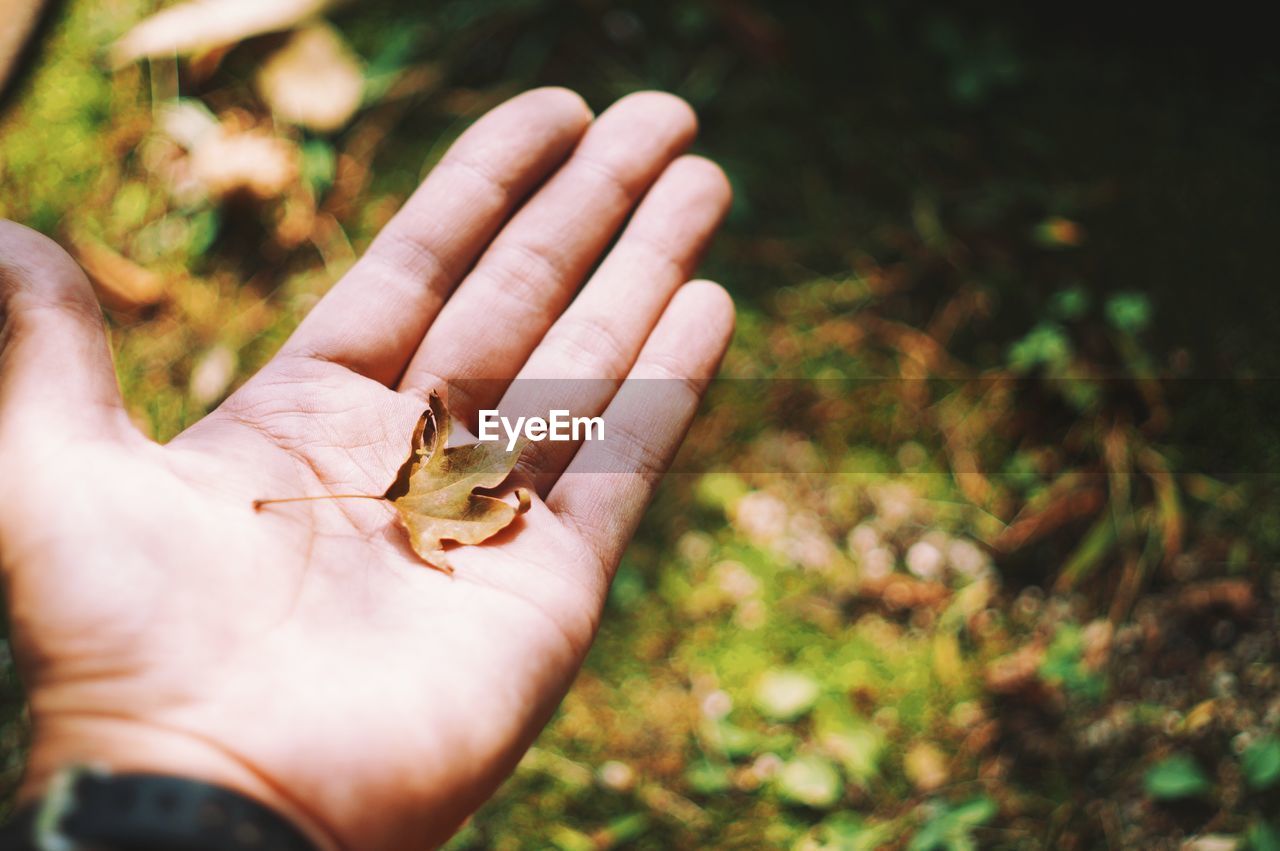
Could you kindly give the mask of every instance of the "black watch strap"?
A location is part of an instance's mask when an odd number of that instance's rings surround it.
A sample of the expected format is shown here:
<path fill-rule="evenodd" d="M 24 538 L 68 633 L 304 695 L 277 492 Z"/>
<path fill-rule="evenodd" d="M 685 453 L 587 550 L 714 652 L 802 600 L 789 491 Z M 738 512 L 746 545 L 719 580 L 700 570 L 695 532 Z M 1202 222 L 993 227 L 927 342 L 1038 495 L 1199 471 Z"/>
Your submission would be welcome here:
<path fill-rule="evenodd" d="M 11 822 L 0 829 L 0 851 L 317 851 L 314 845 L 296 827 L 268 807 L 230 790 L 183 778 L 144 774 L 108 774 L 75 768 L 57 778 L 44 802 L 24 808 Z"/>

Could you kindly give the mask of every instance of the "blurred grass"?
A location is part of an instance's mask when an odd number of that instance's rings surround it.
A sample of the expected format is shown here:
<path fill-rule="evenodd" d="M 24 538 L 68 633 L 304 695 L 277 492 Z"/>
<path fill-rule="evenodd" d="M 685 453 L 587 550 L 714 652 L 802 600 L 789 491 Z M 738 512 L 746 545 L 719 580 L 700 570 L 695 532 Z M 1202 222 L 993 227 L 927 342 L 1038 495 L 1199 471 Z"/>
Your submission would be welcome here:
<path fill-rule="evenodd" d="M 161 304 L 109 314 L 118 373 L 134 421 L 160 441 L 179 433 L 267 359 L 469 121 L 507 96 L 535 84 L 569 84 L 599 109 L 626 92 L 653 86 L 686 96 L 702 117 L 699 150 L 722 162 L 735 186 L 735 207 L 703 273 L 727 283 L 743 312 L 726 375 L 821 382 L 884 375 L 907 380 L 847 399 L 800 389 L 792 423 L 743 418 L 749 404 L 712 404 L 682 474 L 670 476 L 618 574 L 604 630 L 574 691 L 514 778 L 453 842 L 451 848 L 1006 848 L 1175 847 L 1187 836 L 1266 837 L 1274 790 L 1241 784 L 1238 753 L 1280 725 L 1270 570 L 1280 531 L 1264 510 L 1268 476 L 1163 477 L 1158 470 L 1118 496 L 1117 446 L 1195 468 L 1232 454 L 1230 472 L 1269 471 L 1278 446 L 1262 400 L 1240 403 L 1241 382 L 1274 373 L 1277 303 L 1268 248 L 1276 217 L 1277 64 L 1228 22 L 1197 31 L 1173 20 L 1163 41 L 1120 13 L 1104 32 L 1052 15 L 980 5 L 960 12 L 942 4 L 582 3 L 447 0 L 422 9 L 384 0 L 339 9 L 332 18 L 365 62 L 367 105 L 346 130 L 327 135 L 264 124 L 304 154 L 300 192 L 253 205 L 178 198 L 155 165 L 158 110 L 180 95 L 221 115 L 266 116 L 249 80 L 271 37 L 234 48 L 211 70 L 159 59 L 107 72 L 100 51 L 155 5 L 148 0 L 70 1 L 60 8 L 33 67 L 0 117 L 0 212 L 74 244 L 103 244 L 165 281 Z M 1053 501 L 1072 472 L 1108 483 L 1103 507 L 1010 552 L 991 546 L 1006 522 Z M 1214 781 L 1194 802 L 1151 795 L 1143 772 L 1173 754 L 1174 766 L 1206 765 Z M 1149 385 L 1060 378 L 1098 373 L 1209 378 L 1160 390 L 1173 415 L 1155 432 L 1132 426 L 1150 411 Z M 922 380 L 960 374 L 1011 382 L 1016 394 L 972 402 Z M 985 495 L 955 471 L 958 423 L 977 421 L 969 448 L 993 469 Z M 7 778 L 18 771 L 22 723 L 0 729 Z M 1186 538 L 1170 544 L 1175 515 Z"/>

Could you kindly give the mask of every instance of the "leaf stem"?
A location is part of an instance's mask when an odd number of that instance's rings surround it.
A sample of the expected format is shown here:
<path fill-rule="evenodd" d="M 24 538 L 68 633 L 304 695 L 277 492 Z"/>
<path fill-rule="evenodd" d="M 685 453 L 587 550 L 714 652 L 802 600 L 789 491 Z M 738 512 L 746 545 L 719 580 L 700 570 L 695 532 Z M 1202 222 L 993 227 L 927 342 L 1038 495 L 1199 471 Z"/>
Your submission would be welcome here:
<path fill-rule="evenodd" d="M 335 494 L 333 495 L 325 495 L 278 498 L 254 499 L 253 504 L 254 511 L 259 511 L 266 505 L 307 501 L 343 499 L 366 499 L 383 501 L 387 498 L 381 495 L 359 494 Z"/>

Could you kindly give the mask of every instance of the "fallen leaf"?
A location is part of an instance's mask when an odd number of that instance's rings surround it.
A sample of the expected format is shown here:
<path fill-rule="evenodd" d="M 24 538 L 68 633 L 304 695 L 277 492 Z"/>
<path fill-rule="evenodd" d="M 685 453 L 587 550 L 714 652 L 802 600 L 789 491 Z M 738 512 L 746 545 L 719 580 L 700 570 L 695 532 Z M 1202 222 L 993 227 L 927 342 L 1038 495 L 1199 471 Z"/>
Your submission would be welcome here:
<path fill-rule="evenodd" d="M 141 310 L 158 305 L 166 298 L 165 281 L 159 274 L 142 266 L 99 242 L 88 238 L 77 238 L 72 243 L 72 252 L 87 274 L 101 302 L 109 309 L 125 312 Z"/>
<path fill-rule="evenodd" d="M 898 610 L 941 607 L 948 599 L 950 594 L 949 587 L 941 583 L 919 580 L 904 574 L 890 573 L 884 576 L 865 576 L 858 586 L 857 592 L 860 597 L 879 600 L 891 609 Z"/>
<path fill-rule="evenodd" d="M 843 793 L 843 783 L 836 767 L 831 761 L 817 755 L 801 755 L 785 763 L 777 774 L 776 783 L 779 794 L 787 802 L 815 809 L 827 809 L 838 803 Z"/>
<path fill-rule="evenodd" d="M 426 563 L 446 573 L 452 573 L 442 550 L 443 541 L 451 541 L 463 544 L 478 544 L 505 528 L 531 505 L 529 493 L 523 489 L 516 489 L 517 505 L 512 505 L 496 497 L 475 493 L 476 488 L 496 488 L 508 477 L 524 447 L 523 441 L 511 452 L 505 451 L 500 443 L 479 443 L 454 447 L 446 446 L 451 423 L 447 406 L 438 394 L 432 393 L 427 410 L 419 420 L 413 435 L 411 453 L 385 497 L 392 503 L 409 535 L 412 548 Z"/>
<path fill-rule="evenodd" d="M 359 63 L 339 34 L 329 24 L 317 23 L 294 31 L 285 43 L 265 60 L 256 75 L 256 86 L 263 99 L 278 119 L 321 133 L 333 132 L 345 126 L 359 107 L 363 98 L 364 78 Z"/>
<path fill-rule="evenodd" d="M 958 633 L 953 630 L 941 630 L 934 634 L 932 642 L 932 667 L 938 681 L 950 687 L 956 687 L 965 681 L 967 671 L 960 646 Z"/>
<path fill-rule="evenodd" d="M 1010 695 L 1025 691 L 1036 691 L 1040 684 L 1039 671 L 1045 655 L 1045 649 L 1042 644 L 1031 643 L 1009 654 L 994 660 L 986 667 L 984 680 L 987 690 L 997 695 Z"/>
<path fill-rule="evenodd" d="M 332 0 L 202 0 L 191 0 L 160 11 L 137 24 L 112 46 L 110 54 L 111 61 L 118 66 L 146 57 L 154 57 L 174 54 L 187 55 L 232 44 L 253 36 L 290 29 L 338 4 Z"/>
<path fill-rule="evenodd" d="M 1190 838 L 1180 846 L 1180 851 L 1242 851 L 1246 848 L 1251 849 L 1257 849 L 1269 847 L 1252 842 L 1246 846 L 1238 836 L 1225 834 L 1205 834 Z"/>
<path fill-rule="evenodd" d="M 1179 592 L 1175 601 L 1175 607 L 1185 616 L 1201 616 L 1214 612 L 1220 612 L 1242 620 L 1252 614 L 1257 604 L 1257 599 L 1252 585 L 1246 580 L 1231 578 L 1206 581 L 1185 586 Z"/>
<path fill-rule="evenodd" d="M 877 777 L 881 758 L 885 750 L 885 740 L 879 730 L 869 724 L 858 723 L 831 730 L 821 737 L 823 748 L 841 764 L 850 781 L 865 788 Z"/>
<path fill-rule="evenodd" d="M 266 200 L 280 196 L 293 184 L 298 175 L 300 155 L 296 146 L 262 129 L 236 130 L 222 124 L 211 133 L 204 136 L 190 153 L 191 176 L 212 197 L 216 199 L 247 195 L 260 200 Z"/>
<path fill-rule="evenodd" d="M 192 370 L 189 382 L 189 395 L 198 405 L 207 408 L 224 397 L 234 378 L 238 362 L 236 353 L 224 345 L 218 344 L 200 356 Z"/>
<path fill-rule="evenodd" d="M 946 756 L 934 745 L 927 743 L 919 743 L 912 746 L 903 759 L 903 770 L 908 779 L 917 790 L 927 793 L 935 790 L 947 783 L 949 776 Z"/>
<path fill-rule="evenodd" d="M 792 721 L 808 713 L 816 703 L 821 693 L 821 688 L 818 682 L 808 675 L 798 671 L 780 670 L 766 672 L 756 688 L 755 701 L 757 709 L 768 718 L 781 721 Z"/>
<path fill-rule="evenodd" d="M 1182 726 L 1182 731 L 1188 734 L 1196 734 L 1208 727 L 1219 713 L 1218 701 L 1214 699 L 1208 699 L 1199 703 L 1186 713 Z"/>

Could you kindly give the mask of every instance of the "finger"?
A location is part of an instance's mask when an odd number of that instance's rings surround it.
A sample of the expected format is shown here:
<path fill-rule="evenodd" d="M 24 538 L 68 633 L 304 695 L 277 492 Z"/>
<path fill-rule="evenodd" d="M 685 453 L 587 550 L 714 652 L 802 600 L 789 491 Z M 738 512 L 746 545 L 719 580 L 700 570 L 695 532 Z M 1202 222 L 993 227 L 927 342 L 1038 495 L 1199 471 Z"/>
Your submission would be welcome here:
<path fill-rule="evenodd" d="M 575 416 L 597 416 L 604 411 L 676 289 L 687 281 L 728 208 L 732 192 L 722 171 L 713 162 L 690 155 L 674 162 L 652 188 L 618 242 L 572 304 L 556 322 L 517 376 L 515 381 L 497 406 L 503 416 L 546 416 L 550 410 L 568 410 Z M 532 443 L 521 456 L 520 471 L 544 495 L 578 449 L 574 441 Z"/>
<path fill-rule="evenodd" d="M 697 122 L 689 106 L 674 96 L 646 91 L 625 97 L 597 118 L 570 159 L 501 232 L 433 325 L 412 361 L 400 388 L 420 395 L 448 381 L 452 409 L 461 421 L 471 424 L 478 407 L 492 407 L 577 288 L 634 205 L 673 158 L 693 139 Z"/>
<path fill-rule="evenodd" d="M 16 223 L 0 220 L 0 447 L 17 448 L 28 445 L 25 436 L 57 429 L 63 435 L 100 433 L 127 425 L 107 342 L 101 310 L 84 273 L 65 251 L 50 239 Z"/>
<path fill-rule="evenodd" d="M 590 121 L 591 113 L 580 97 L 568 90 L 551 88 L 529 91 L 497 107 L 464 132 L 352 270 L 314 308 L 282 350 L 282 355 L 314 357 L 337 362 L 383 383 L 394 384 L 451 291 L 521 200 L 569 154 Z"/>
<path fill-rule="evenodd" d="M 701 281 L 682 286 L 667 307 L 622 387 L 606 409 L 604 440 L 584 444 L 550 493 L 546 505 L 577 531 L 610 571 L 616 565 L 656 486 L 673 459 L 733 333 L 733 306 L 729 295 L 717 284 Z"/>

